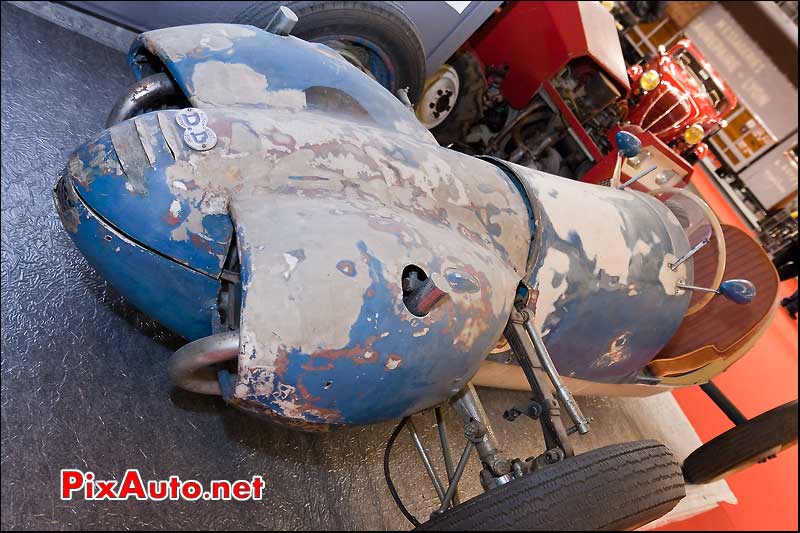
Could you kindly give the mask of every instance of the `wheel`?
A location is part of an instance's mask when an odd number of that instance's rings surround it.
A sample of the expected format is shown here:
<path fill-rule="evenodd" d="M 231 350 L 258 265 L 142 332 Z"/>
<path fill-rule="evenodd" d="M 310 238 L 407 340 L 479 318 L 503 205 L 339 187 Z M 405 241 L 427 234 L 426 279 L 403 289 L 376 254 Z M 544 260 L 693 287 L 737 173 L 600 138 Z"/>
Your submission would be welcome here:
<path fill-rule="evenodd" d="M 369 73 L 393 94 L 399 89 L 408 87 L 410 100 L 416 103 L 423 86 L 426 61 L 422 45 L 415 26 L 397 2 L 344 1 L 265 1 L 253 3 L 235 17 L 233 23 L 253 25 L 262 28 L 266 27 L 279 7 L 283 5 L 291 9 L 299 19 L 291 34 L 308 41 L 324 43 L 340 52 L 347 60 Z"/>
<path fill-rule="evenodd" d="M 699 158 L 695 152 L 691 150 L 689 150 L 680 155 L 689 165 L 693 166 L 699 162 Z"/>
<path fill-rule="evenodd" d="M 675 506 L 685 495 L 684 484 L 679 466 L 671 452 L 663 445 L 654 441 L 642 441 L 608 446 L 566 459 L 488 491 L 449 510 L 416 529 L 421 530 L 603 530 L 632 529 L 661 517 Z"/>
<path fill-rule="evenodd" d="M 690 483 L 699 484 L 708 483 L 725 477 L 749 466 L 773 457 L 783 449 L 797 443 L 798 437 L 798 404 L 796 400 L 766 412 L 725 432 L 701 446 L 687 457 L 682 467 L 685 479 Z"/>
<path fill-rule="evenodd" d="M 664 17 L 668 3 L 665 1 L 628 1 L 626 3 L 637 19 L 637 24 L 655 22 Z"/>
<path fill-rule="evenodd" d="M 416 110 L 416 114 L 421 123 L 427 127 L 441 145 L 446 146 L 463 140 L 473 125 L 483 117 L 483 101 L 487 86 L 480 62 L 472 53 L 463 50 L 456 53 L 446 64 L 441 66 L 426 82 Z"/>

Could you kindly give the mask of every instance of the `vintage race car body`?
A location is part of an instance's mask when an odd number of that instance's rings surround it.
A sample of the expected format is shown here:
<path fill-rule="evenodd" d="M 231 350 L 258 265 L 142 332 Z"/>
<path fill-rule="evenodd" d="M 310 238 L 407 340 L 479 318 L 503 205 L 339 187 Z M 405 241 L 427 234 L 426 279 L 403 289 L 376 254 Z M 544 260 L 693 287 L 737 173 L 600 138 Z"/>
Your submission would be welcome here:
<path fill-rule="evenodd" d="M 55 202 L 65 228 L 89 262 L 133 304 L 190 341 L 225 331 L 236 335 L 235 366 L 218 374 L 219 389 L 227 401 L 246 410 L 305 429 L 369 423 L 405 416 L 453 397 L 475 375 L 501 336 L 515 302 L 523 299 L 562 376 L 609 385 L 658 383 L 642 370 L 679 327 L 691 295 L 677 284 L 693 282 L 692 261 L 668 267 L 691 248 L 679 219 L 652 195 L 573 182 L 503 161 L 476 158 L 441 147 L 398 100 L 326 47 L 244 26 L 215 24 L 166 29 L 142 34 L 129 55 L 137 75 L 167 71 L 187 97 L 187 108 L 150 112 L 119 123 L 75 150 L 55 188 Z"/>

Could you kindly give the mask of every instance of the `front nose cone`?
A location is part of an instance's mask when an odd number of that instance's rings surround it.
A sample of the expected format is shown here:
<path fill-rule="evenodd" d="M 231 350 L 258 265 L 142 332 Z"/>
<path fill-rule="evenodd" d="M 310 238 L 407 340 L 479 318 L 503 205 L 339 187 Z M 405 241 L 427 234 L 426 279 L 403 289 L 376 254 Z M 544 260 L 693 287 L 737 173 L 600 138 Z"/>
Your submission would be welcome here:
<path fill-rule="evenodd" d="M 153 317 L 169 329 L 190 340 L 210 335 L 220 282 L 216 279 L 180 264 L 173 260 L 157 253 L 128 238 L 91 209 L 77 193 L 76 184 L 83 188 L 90 185 L 85 174 L 74 174 L 70 177 L 70 170 L 66 168 L 59 178 L 53 191 L 55 207 L 65 229 L 88 263 L 130 303 L 147 315 Z M 104 158 L 104 153 L 100 148 L 104 143 L 100 140 L 83 148 L 93 146 L 97 156 L 97 173 L 103 167 L 109 180 L 114 174 L 113 163 Z M 73 171 L 78 160 L 76 155 L 72 160 Z"/>
<path fill-rule="evenodd" d="M 69 160 L 68 172 L 77 193 L 90 209 L 121 233 L 147 248 L 205 274 L 218 279 L 228 253 L 233 231 L 224 195 L 197 185 L 185 171 L 181 179 L 176 178 L 178 168 L 182 162 L 175 159 L 176 151 L 169 146 L 161 129 L 163 123 L 174 119 L 174 112 L 146 114 L 123 122 L 105 131 L 97 139 L 79 147 Z"/>

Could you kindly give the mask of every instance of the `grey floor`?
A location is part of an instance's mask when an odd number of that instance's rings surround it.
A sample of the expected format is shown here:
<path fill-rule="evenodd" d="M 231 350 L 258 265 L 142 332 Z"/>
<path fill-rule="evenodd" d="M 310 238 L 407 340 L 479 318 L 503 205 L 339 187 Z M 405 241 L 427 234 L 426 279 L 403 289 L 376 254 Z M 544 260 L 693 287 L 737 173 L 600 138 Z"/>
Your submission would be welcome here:
<path fill-rule="evenodd" d="M 121 53 L 2 2 L 2 529 L 122 529 L 407 529 L 411 527 L 393 505 L 383 479 L 382 454 L 393 423 L 320 435 L 306 435 L 264 425 L 216 400 L 186 394 L 172 388 L 166 374 L 166 358 L 183 342 L 133 309 L 88 266 L 61 228 L 50 193 L 56 175 L 72 148 L 99 132 L 115 98 L 131 80 Z M 245 479 L 260 473 L 266 481 L 266 498 L 258 502 L 106 502 L 60 501 L 58 476 L 61 468 L 92 470 L 98 479 L 117 479 L 129 468 L 137 468 L 148 478 Z M 689 435 L 672 446 L 691 448 L 697 439 L 684 420 L 658 421 L 652 400 L 581 399 L 585 412 L 595 419 L 591 435 L 573 440 L 578 452 L 611 443 L 674 433 Z M 542 444 L 536 427 L 528 420 L 506 423 L 499 417 L 504 409 L 527 399 L 524 394 L 482 389 L 481 395 L 508 457 L 538 454 Z M 399 439 L 392 464 L 400 493 L 416 516 L 423 517 L 433 509 L 434 496 L 406 434 Z M 436 444 L 432 414 L 424 413 L 416 422 L 431 450 Z M 477 461 L 473 459 L 461 488 L 466 497 L 478 494 Z M 461 452 L 457 420 L 447 415 L 455 455 Z"/>

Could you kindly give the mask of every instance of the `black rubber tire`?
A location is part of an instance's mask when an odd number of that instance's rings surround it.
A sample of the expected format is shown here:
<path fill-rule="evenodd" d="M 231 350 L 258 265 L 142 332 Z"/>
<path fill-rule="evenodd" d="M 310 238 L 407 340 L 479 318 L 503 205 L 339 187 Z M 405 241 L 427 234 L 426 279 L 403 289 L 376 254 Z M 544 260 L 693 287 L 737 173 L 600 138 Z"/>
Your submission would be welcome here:
<path fill-rule="evenodd" d="M 668 3 L 667 1 L 629 1 L 625 2 L 637 18 L 637 24 L 656 22 L 665 16 Z"/>
<path fill-rule="evenodd" d="M 485 492 L 420 526 L 416 530 L 609 530 L 632 529 L 661 517 L 674 507 L 685 495 L 684 483 L 679 465 L 667 447 L 655 441 L 641 441 L 608 446 L 575 456 Z"/>
<path fill-rule="evenodd" d="M 765 458 L 765 453 L 770 457 L 779 451 L 778 446 L 782 449 L 797 443 L 798 437 L 798 402 L 795 400 L 761 414 L 725 432 L 699 447 L 686 458 L 683 465 L 684 476 L 688 483 L 699 484 L 708 483 L 722 478 Z"/>
<path fill-rule="evenodd" d="M 691 150 L 688 150 L 681 154 L 681 157 L 689 164 L 693 166 L 698 163 L 699 159 L 695 152 Z"/>
<path fill-rule="evenodd" d="M 233 19 L 232 23 L 247 24 L 264 28 L 281 5 L 288 6 L 300 19 L 290 34 L 303 39 L 314 42 L 324 41 L 328 37 L 335 35 L 350 35 L 368 40 L 381 48 L 391 63 L 395 74 L 396 86 L 386 88 L 395 95 L 398 89 L 408 87 L 410 100 L 415 103 L 422 89 L 425 77 L 426 59 L 420 38 L 415 26 L 398 3 L 390 1 L 375 2 L 369 1 L 263 1 L 252 3 Z"/>
<path fill-rule="evenodd" d="M 483 116 L 483 101 L 487 88 L 487 84 L 479 61 L 471 52 L 461 50 L 455 53 L 447 63 L 454 68 L 459 78 L 459 93 L 452 110 L 444 121 L 430 130 L 439 143 L 444 146 L 463 140 L 469 131 Z"/>

